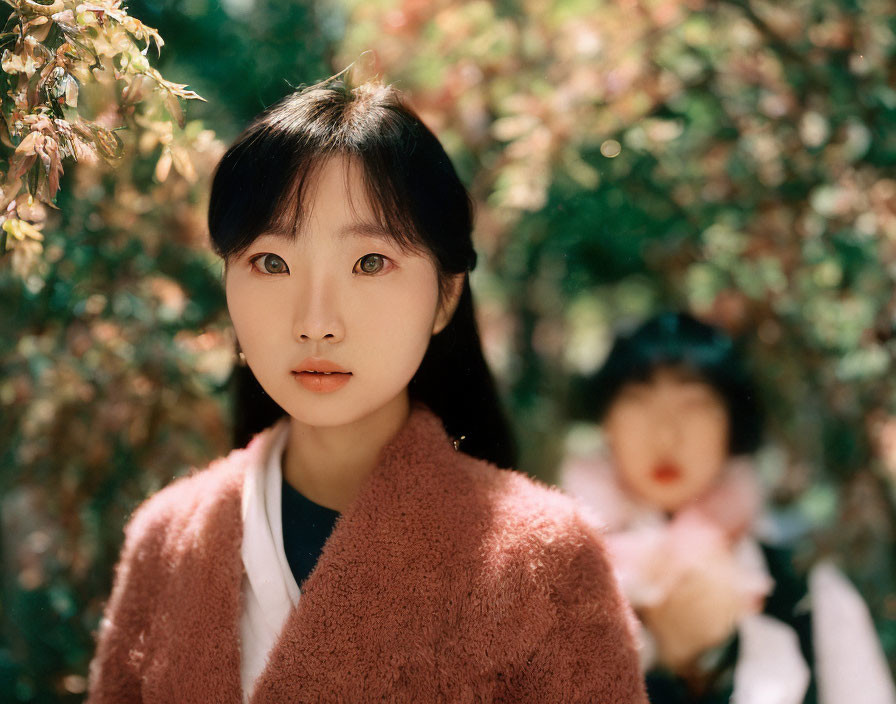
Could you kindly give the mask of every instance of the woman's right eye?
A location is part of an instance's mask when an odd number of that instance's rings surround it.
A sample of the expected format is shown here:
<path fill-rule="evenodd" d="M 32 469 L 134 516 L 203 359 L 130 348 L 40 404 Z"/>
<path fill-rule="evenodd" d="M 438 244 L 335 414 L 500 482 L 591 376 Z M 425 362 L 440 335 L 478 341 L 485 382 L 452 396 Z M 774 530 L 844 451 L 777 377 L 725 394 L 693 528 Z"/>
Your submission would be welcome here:
<path fill-rule="evenodd" d="M 284 260 L 276 254 L 267 253 L 258 255 L 254 257 L 250 260 L 253 268 L 267 274 L 280 274 L 289 272 L 288 268 Z"/>

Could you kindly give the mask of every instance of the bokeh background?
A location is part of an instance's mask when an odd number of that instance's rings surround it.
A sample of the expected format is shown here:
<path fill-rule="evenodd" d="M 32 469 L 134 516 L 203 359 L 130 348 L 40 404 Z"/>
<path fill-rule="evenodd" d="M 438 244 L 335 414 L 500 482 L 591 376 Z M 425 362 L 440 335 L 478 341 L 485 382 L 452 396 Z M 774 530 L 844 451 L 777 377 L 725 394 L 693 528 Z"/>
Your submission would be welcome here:
<path fill-rule="evenodd" d="M 159 30 L 166 44 L 149 62 L 169 80 L 187 84 L 207 101 L 187 101 L 184 128 L 175 124 L 177 108 L 129 107 L 114 165 L 66 162 L 59 192 L 43 223 L 44 244 L 27 265 L 0 257 L 0 580 L 0 701 L 81 702 L 89 659 L 127 517 L 140 500 L 173 478 L 230 449 L 228 384 L 235 358 L 221 288 L 221 267 L 207 247 L 204 214 L 209 174 L 224 147 L 255 113 L 296 87 L 323 79 L 356 60 L 360 76 L 376 73 L 400 86 L 447 147 L 476 202 L 480 265 L 473 277 L 486 346 L 522 445 L 522 469 L 550 481 L 568 443 L 575 379 L 600 365 L 614 331 L 659 309 L 684 308 L 723 326 L 744 342 L 764 392 L 770 425 L 760 463 L 774 509 L 806 558 L 835 557 L 866 598 L 892 664 L 896 655 L 896 378 L 896 21 L 889 0 L 364 0 L 132 0 L 128 14 Z M 83 84 L 77 109 L 100 120 L 123 114 L 122 80 L 96 89 Z"/>

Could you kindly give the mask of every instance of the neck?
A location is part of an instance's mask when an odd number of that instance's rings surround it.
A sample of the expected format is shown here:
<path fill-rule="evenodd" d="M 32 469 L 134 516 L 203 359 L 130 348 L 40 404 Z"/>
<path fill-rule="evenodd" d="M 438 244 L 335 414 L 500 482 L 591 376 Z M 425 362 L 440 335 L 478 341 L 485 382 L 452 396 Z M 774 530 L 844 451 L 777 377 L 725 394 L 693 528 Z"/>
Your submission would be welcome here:
<path fill-rule="evenodd" d="M 407 390 L 373 413 L 345 425 L 322 427 L 310 425 L 291 418 L 289 436 L 283 460 L 283 476 L 288 483 L 310 500 L 328 508 L 342 512 L 352 503 L 365 480 L 375 467 L 382 449 L 406 422 L 411 411 Z"/>

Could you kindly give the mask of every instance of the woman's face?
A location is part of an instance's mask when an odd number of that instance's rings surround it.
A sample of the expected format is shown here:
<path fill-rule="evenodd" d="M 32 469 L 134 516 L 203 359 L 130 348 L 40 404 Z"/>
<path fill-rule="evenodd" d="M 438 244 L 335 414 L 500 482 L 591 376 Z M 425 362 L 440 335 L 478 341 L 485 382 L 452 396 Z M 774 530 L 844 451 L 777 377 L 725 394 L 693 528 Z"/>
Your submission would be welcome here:
<path fill-rule="evenodd" d="M 727 459 L 729 442 L 729 423 L 726 408 L 720 396 L 707 384 L 672 369 L 660 369 L 646 382 L 635 382 L 624 386 L 610 407 L 604 423 L 604 428 L 617 472 L 625 485 L 642 499 L 666 511 L 674 511 L 709 488 L 718 477 Z"/>
<path fill-rule="evenodd" d="M 419 367 L 432 335 L 448 324 L 455 300 L 440 306 L 437 272 L 428 255 L 403 252 L 381 228 L 366 197 L 359 166 L 336 156 L 320 167 L 308 189 L 302 229 L 296 238 L 276 233 L 260 235 L 244 253 L 227 261 L 225 286 L 228 308 L 241 347 L 250 368 L 266 392 L 293 418 L 311 426 L 334 426 L 352 423 L 406 399 L 408 383 Z"/>

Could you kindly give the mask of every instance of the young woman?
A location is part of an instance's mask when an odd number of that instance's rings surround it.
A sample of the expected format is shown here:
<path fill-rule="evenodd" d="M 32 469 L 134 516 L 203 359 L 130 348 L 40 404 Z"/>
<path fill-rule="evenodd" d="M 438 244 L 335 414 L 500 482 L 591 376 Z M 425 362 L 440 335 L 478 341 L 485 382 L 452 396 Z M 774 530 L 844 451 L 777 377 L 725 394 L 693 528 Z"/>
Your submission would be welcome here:
<path fill-rule="evenodd" d="M 391 87 L 370 83 L 354 88 L 338 78 L 287 97 L 257 117 L 219 163 L 212 188 L 208 222 L 214 247 L 224 260 L 227 304 L 245 361 L 239 397 L 238 435 L 253 438 L 246 447 L 159 492 L 138 509 L 130 523 L 91 669 L 89 702 L 594 702 L 626 704 L 646 702 L 630 628 L 631 622 L 603 551 L 569 499 L 510 470 L 513 448 L 480 347 L 468 278 L 474 259 L 470 201 L 440 143 Z"/>
<path fill-rule="evenodd" d="M 603 367 L 593 377 L 584 394 L 586 417 L 601 421 L 607 451 L 569 460 L 562 469 L 562 485 L 590 506 L 607 531 L 610 556 L 623 587 L 643 624 L 643 661 L 651 704 L 853 704 L 857 695 L 864 704 L 894 704 L 896 698 L 886 664 L 864 603 L 842 574 L 829 563 L 815 566 L 806 579 L 794 570 L 787 547 L 762 540 L 755 520 L 761 507 L 757 476 L 748 459 L 759 445 L 762 422 L 755 388 L 730 337 L 686 314 L 664 312 L 617 339 Z"/>

